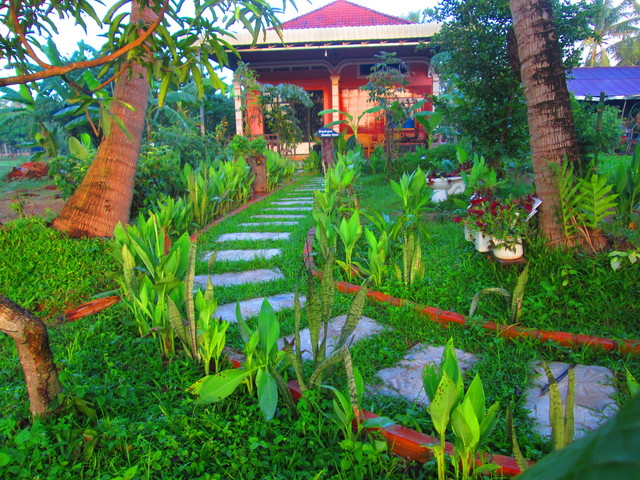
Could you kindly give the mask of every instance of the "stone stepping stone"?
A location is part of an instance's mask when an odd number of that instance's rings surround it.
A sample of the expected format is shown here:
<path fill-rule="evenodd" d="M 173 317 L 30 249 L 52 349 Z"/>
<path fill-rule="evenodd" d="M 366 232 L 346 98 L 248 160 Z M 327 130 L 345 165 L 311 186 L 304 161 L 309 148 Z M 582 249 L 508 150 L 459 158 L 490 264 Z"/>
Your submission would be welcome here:
<path fill-rule="evenodd" d="M 350 337 L 347 343 L 350 345 L 362 339 L 370 337 L 384 330 L 384 327 L 381 326 L 372 319 L 363 315 L 356 328 Z M 328 335 L 327 344 L 327 356 L 332 352 L 336 341 L 346 320 L 347 316 L 343 315 L 330 320 L 327 333 Z M 303 352 L 301 357 L 305 360 L 312 360 L 312 351 L 309 328 L 300 331 L 301 346 Z M 284 341 L 291 342 L 294 335 L 278 339 L 278 346 L 281 350 L 284 346 Z M 319 342 L 321 342 L 323 333 L 321 330 Z"/>
<path fill-rule="evenodd" d="M 223 286 L 242 285 L 252 283 L 263 283 L 283 279 L 284 276 L 278 267 L 273 269 L 262 269 L 211 275 L 210 278 L 214 286 Z M 194 279 L 194 284 L 198 287 L 206 288 L 208 275 L 197 275 Z"/>
<path fill-rule="evenodd" d="M 310 200 L 307 199 L 303 200 L 293 200 L 279 201 L 275 201 L 271 202 L 271 205 L 289 206 L 300 205 L 308 205 L 313 204 L 313 200 Z"/>
<path fill-rule="evenodd" d="M 272 222 L 250 223 L 242 223 L 237 226 L 244 227 L 248 227 L 255 228 L 253 227 L 272 226 L 292 226 L 300 224 L 296 221 L 276 221 Z"/>
<path fill-rule="evenodd" d="M 580 438 L 590 431 L 594 430 L 604 423 L 617 412 L 617 405 L 613 398 L 615 394 L 613 373 L 607 368 L 599 366 L 590 366 L 578 365 L 574 368 L 575 378 L 574 419 L 575 423 L 574 439 Z M 549 391 L 541 395 L 542 388 L 549 382 L 541 364 L 534 364 L 534 377 L 532 385 L 526 392 L 526 401 L 524 406 L 529 412 L 529 416 L 534 422 L 534 427 L 542 436 L 551 437 L 551 429 L 549 419 Z M 551 362 L 549 367 L 556 378 L 570 366 L 560 362 Z M 565 405 L 568 386 L 568 375 L 558 382 L 564 406 Z"/>
<path fill-rule="evenodd" d="M 308 216 L 306 215 L 296 215 L 292 214 L 286 215 L 254 215 L 249 218 L 254 219 L 281 219 L 285 220 L 292 219 L 300 219 L 305 218 Z"/>
<path fill-rule="evenodd" d="M 303 197 L 287 197 L 283 200 L 290 201 L 302 201 L 304 200 L 313 202 L 311 201 L 313 201 L 310 196 L 307 196 Z"/>
<path fill-rule="evenodd" d="M 295 293 L 284 293 L 268 297 L 262 297 L 246 300 L 240 302 L 240 306 L 241 314 L 244 319 L 257 316 L 262 305 L 264 299 L 267 298 L 273 309 L 276 312 L 287 309 L 293 309 Z M 223 320 L 234 323 L 237 321 L 236 316 L 236 303 L 230 303 L 218 307 L 214 315 Z M 300 296 L 300 302 L 302 307 L 306 304 L 306 297 Z"/>
<path fill-rule="evenodd" d="M 221 235 L 215 242 L 221 242 L 243 240 L 250 240 L 254 241 L 261 240 L 288 240 L 290 236 L 290 232 L 238 232 L 234 233 L 229 233 Z"/>
<path fill-rule="evenodd" d="M 419 344 L 408 351 L 403 360 L 399 362 L 397 366 L 381 370 L 375 375 L 382 380 L 383 384 L 371 387 L 370 390 L 376 394 L 402 397 L 411 402 L 426 406 L 430 402 L 424 390 L 422 373 L 426 364 L 440 365 L 445 346 L 434 346 Z M 459 364 L 463 372 L 469 368 L 478 361 L 477 357 L 470 353 L 455 349 Z"/>
<path fill-rule="evenodd" d="M 264 208 L 263 211 L 274 211 L 278 212 L 293 211 L 312 211 L 314 207 L 296 206 L 294 207 L 276 207 Z"/>
<path fill-rule="evenodd" d="M 281 249 L 256 249 L 254 250 L 221 250 L 217 251 L 216 261 L 231 261 L 235 262 L 242 261 L 249 261 L 257 259 L 269 259 L 281 254 Z M 203 261 L 208 261 L 211 256 L 216 252 L 212 251 L 210 252 L 206 252 L 203 257 Z"/>

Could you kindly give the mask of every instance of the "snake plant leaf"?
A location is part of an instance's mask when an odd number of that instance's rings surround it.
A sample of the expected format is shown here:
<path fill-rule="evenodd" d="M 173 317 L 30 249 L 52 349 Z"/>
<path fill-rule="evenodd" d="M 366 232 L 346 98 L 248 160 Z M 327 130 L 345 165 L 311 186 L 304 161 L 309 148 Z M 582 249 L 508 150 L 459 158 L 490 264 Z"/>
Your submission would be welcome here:
<path fill-rule="evenodd" d="M 640 445 L 640 395 L 636 395 L 623 406 L 615 417 L 595 431 L 591 432 L 562 450 L 553 452 L 543 458 L 528 470 L 518 476 L 518 480 L 591 480 L 614 479 L 630 479 L 637 478 L 640 471 L 640 455 L 638 455 L 638 445 Z"/>

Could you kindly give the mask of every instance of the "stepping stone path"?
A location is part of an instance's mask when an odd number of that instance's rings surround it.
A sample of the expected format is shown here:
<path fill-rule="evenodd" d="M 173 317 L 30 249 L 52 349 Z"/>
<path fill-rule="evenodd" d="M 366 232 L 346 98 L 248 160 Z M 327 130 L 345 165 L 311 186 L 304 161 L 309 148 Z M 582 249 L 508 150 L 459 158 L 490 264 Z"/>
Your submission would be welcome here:
<path fill-rule="evenodd" d="M 605 367 L 577 365 L 574 369 L 575 381 L 574 416 L 575 425 L 574 438 L 579 438 L 604 423 L 617 412 L 617 405 L 613 399 L 615 393 L 613 372 Z M 551 429 L 549 419 L 549 391 L 543 392 L 543 388 L 547 386 L 548 379 L 541 365 L 537 364 L 532 366 L 534 377 L 531 387 L 527 390 L 525 407 L 529 412 L 529 416 L 534 422 L 535 428 L 541 435 L 551 437 Z M 568 364 L 557 362 L 551 362 L 548 366 L 556 378 L 569 368 Z M 568 374 L 557 383 L 565 406 L 568 387 Z"/>
<path fill-rule="evenodd" d="M 294 305 L 294 300 L 295 294 L 291 293 L 285 293 L 277 295 L 246 300 L 240 302 L 240 308 L 243 318 L 256 317 L 259 312 L 265 297 L 269 302 L 276 313 L 277 312 L 286 309 L 293 309 Z M 218 307 L 216 311 L 215 315 L 223 320 L 235 323 L 237 321 L 236 316 L 236 304 L 232 303 Z M 306 298 L 301 295 L 300 300 L 301 306 L 305 306 Z"/>
<path fill-rule="evenodd" d="M 230 233 L 221 235 L 216 241 L 220 243 L 229 241 L 248 240 L 254 241 L 273 240 L 288 240 L 290 236 L 290 232 L 280 232 L 276 233 L 272 232 L 239 232 L 237 233 Z"/>
<path fill-rule="evenodd" d="M 263 259 L 269 259 L 281 254 L 281 249 L 272 249 L 242 250 L 223 250 L 217 251 L 216 260 L 217 261 L 251 261 L 258 258 Z M 216 252 L 207 252 L 203 257 L 203 261 L 208 261 L 211 256 Z"/>
<path fill-rule="evenodd" d="M 578 365 L 574 368 L 576 377 L 575 404 L 575 437 L 581 437 L 585 431 L 597 428 L 616 412 L 612 372 L 604 367 Z M 381 382 L 368 388 L 369 393 L 401 397 L 423 407 L 429 403 L 422 384 L 422 373 L 425 365 L 440 363 L 444 347 L 419 344 L 411 348 L 400 362 L 393 367 L 380 370 L 377 375 Z M 261 211 L 274 213 L 253 215 L 249 218 L 254 221 L 240 224 L 240 229 L 263 226 L 294 226 L 311 214 L 313 192 L 324 189 L 324 179 L 308 180 L 305 185 L 286 193 L 287 197 L 281 200 L 269 202 Z M 550 437 L 549 416 L 549 392 L 541 392 L 548 381 L 540 365 L 531 365 L 532 384 L 526 393 L 525 407 L 534 423 L 534 428 L 544 436 Z M 211 280 L 215 286 L 239 285 L 249 283 L 265 283 L 284 278 L 281 270 L 274 268 L 211 275 Z M 217 260 L 232 262 L 245 262 L 257 259 L 271 259 L 281 254 L 276 244 L 274 248 L 238 250 L 218 250 Z M 222 235 L 215 240 L 219 243 L 234 241 L 268 241 L 280 242 L 289 240 L 290 232 L 235 232 Z M 373 319 L 363 316 L 349 340 L 350 344 L 383 332 L 384 328 Z M 267 297 L 275 312 L 293 308 L 294 292 L 285 292 Z M 240 310 L 244 318 L 253 317 L 258 314 L 265 297 L 259 297 L 240 301 Z M 327 351 L 331 351 L 346 319 L 344 315 L 331 320 L 328 331 Z M 217 307 L 216 316 L 230 322 L 236 322 L 236 302 Z M 475 355 L 459 350 L 455 350 L 463 373 L 479 360 Z M 304 359 L 311 359 L 309 329 L 300 332 Z M 569 367 L 565 363 L 551 363 L 550 367 L 556 377 Z M 195 278 L 195 283 L 203 289 L 206 285 L 208 276 L 200 275 Z M 568 376 L 559 381 L 562 397 L 566 397 Z M 291 336 L 279 340 L 279 347 L 292 340 Z M 301 296 L 300 301 L 303 306 L 306 299 Z M 208 252 L 204 258 L 208 258 L 213 252 Z"/>
<path fill-rule="evenodd" d="M 384 328 L 378 324 L 372 319 L 365 316 L 362 316 L 356 328 L 349 338 L 346 344 L 350 345 L 358 341 L 376 334 L 384 330 Z M 328 356 L 333 350 L 335 343 L 341 332 L 347 317 L 345 314 L 334 318 L 329 322 L 327 332 L 328 337 L 326 345 L 326 352 Z M 309 328 L 300 331 L 300 340 L 303 360 L 312 360 L 312 349 Z M 289 344 L 293 339 L 293 335 L 279 340 L 278 343 L 279 348 L 282 349 L 285 341 Z M 320 332 L 319 342 L 322 342 L 324 332 Z"/>
<path fill-rule="evenodd" d="M 412 402 L 425 406 L 430 403 L 425 393 L 423 386 L 422 373 L 426 365 L 431 364 L 439 366 L 444 350 L 444 346 L 433 346 L 418 344 L 412 348 L 396 366 L 378 371 L 377 375 L 383 383 L 372 387 L 371 391 L 380 394 L 403 397 Z M 464 372 L 478 361 L 477 357 L 469 353 L 456 349 L 455 351 L 461 370 Z"/>

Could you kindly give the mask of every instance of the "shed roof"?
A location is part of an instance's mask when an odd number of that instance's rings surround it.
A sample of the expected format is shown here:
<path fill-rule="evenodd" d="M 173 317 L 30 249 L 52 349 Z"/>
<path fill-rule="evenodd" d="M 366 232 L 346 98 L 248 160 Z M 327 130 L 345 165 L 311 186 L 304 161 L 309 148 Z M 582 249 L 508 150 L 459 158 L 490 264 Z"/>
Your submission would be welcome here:
<path fill-rule="evenodd" d="M 346 0 L 337 0 L 333 2 L 308 13 L 283 23 L 282 28 L 284 30 L 325 28 L 348 27 L 375 26 L 386 25 L 404 25 L 414 23 L 404 19 L 382 13 Z"/>
<path fill-rule="evenodd" d="M 640 99 L 640 66 L 633 67 L 601 67 L 575 68 L 567 75 L 567 85 L 569 90 L 573 92 L 578 99 L 584 99 L 587 95 L 597 99 L 603 91 L 609 100 Z"/>

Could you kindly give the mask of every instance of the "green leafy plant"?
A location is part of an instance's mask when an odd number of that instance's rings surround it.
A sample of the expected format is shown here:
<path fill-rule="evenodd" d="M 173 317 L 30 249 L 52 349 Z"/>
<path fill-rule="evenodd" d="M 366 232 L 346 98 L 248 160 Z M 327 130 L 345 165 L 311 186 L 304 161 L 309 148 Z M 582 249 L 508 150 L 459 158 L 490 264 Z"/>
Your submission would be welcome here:
<path fill-rule="evenodd" d="M 462 178 L 466 185 L 465 194 L 470 195 L 474 192 L 478 192 L 483 196 L 495 189 L 499 184 L 497 177 L 496 171 L 487 164 L 484 158 L 474 154 L 473 163 L 470 172 L 462 171 L 461 174 Z M 458 151 L 457 153 L 461 164 L 464 160 L 460 161 L 462 159 L 466 159 L 467 155 L 462 146 L 457 146 Z"/>
<path fill-rule="evenodd" d="M 217 308 L 217 302 L 214 297 L 213 283 L 208 279 L 205 291 L 199 290 L 193 295 L 194 285 L 196 250 L 196 244 L 192 243 L 189 252 L 189 264 L 184 283 L 184 294 L 187 319 L 186 323 L 178 306 L 171 297 L 167 297 L 169 321 L 176 335 L 181 341 L 187 352 L 197 361 L 203 363 L 205 375 L 209 375 L 211 362 L 213 359 L 215 371 L 218 371 L 219 361 L 226 342 L 226 332 L 230 323 L 221 321 L 214 316 Z M 211 259 L 210 264 L 215 260 L 215 254 Z"/>
<path fill-rule="evenodd" d="M 423 373 L 423 380 L 425 391 L 431 402 L 428 408 L 434 427 L 439 437 L 439 444 L 428 446 L 433 452 L 437 462 L 438 480 L 444 480 L 446 472 L 445 457 L 445 439 L 447 428 L 451 424 L 455 437 L 455 454 L 452 460 L 456 473 L 460 464 L 462 479 L 469 479 L 491 468 L 490 466 L 475 467 L 476 454 L 481 444 L 490 434 L 496 423 L 499 403 L 494 403 L 487 411 L 482 383 L 477 374 L 465 394 L 462 374 L 453 345 L 451 338 L 445 346 L 439 369 L 432 364 L 425 366 Z"/>
<path fill-rule="evenodd" d="M 278 390 L 283 395 L 288 404 L 292 407 L 293 403 L 287 386 L 277 368 L 282 368 L 286 357 L 286 352 L 278 350 L 277 342 L 280 330 L 278 320 L 269 302 L 265 298 L 257 319 L 257 326 L 256 330 L 251 330 L 240 314 L 239 303 L 237 309 L 237 319 L 240 332 L 244 342 L 244 349 L 245 361 L 242 368 L 225 370 L 214 375 L 205 376 L 189 387 L 190 392 L 199 396 L 202 403 L 211 403 L 220 401 L 233 393 L 237 387 L 244 383 L 250 394 L 257 393 L 260 409 L 267 420 L 272 419 L 275 413 L 278 401 Z"/>
<path fill-rule="evenodd" d="M 615 185 L 616 192 L 618 195 L 618 203 L 616 207 L 617 214 L 627 223 L 629 223 L 631 214 L 635 211 L 640 203 L 640 145 L 636 145 L 631 162 L 628 166 L 621 164 L 616 172 Z"/>
<path fill-rule="evenodd" d="M 343 218 L 341 219 L 339 228 L 336 228 L 338 236 L 342 242 L 345 250 L 345 261 L 337 260 L 338 265 L 344 270 L 350 280 L 355 275 L 352 258 L 355 247 L 363 232 L 358 211 L 354 212 L 349 220 Z"/>
<path fill-rule="evenodd" d="M 523 271 L 519 274 L 513 293 L 503 288 L 485 288 L 476 293 L 473 297 L 469 312 L 470 317 L 474 315 L 478 307 L 481 295 L 494 294 L 500 295 L 505 297 L 511 301 L 509 312 L 509 320 L 514 323 L 519 322 L 522 315 L 522 307 L 525 287 L 529 277 L 529 264 L 527 264 Z"/>
<path fill-rule="evenodd" d="M 566 402 L 564 406 L 557 381 L 547 363 L 543 361 L 542 365 L 548 380 L 550 403 L 549 417 L 552 433 L 552 442 L 554 450 L 559 450 L 564 448 L 573 442 L 574 432 L 574 404 L 575 382 L 575 373 L 572 366 L 569 367 L 568 374 L 568 388 Z"/>
<path fill-rule="evenodd" d="M 341 361 L 345 364 L 350 361 L 350 356 L 347 346 L 347 342 L 360 321 L 366 298 L 367 290 L 363 285 L 351 304 L 347 317 L 339 335 L 334 344 L 332 353 L 327 355 L 328 325 L 331 318 L 334 301 L 335 287 L 333 280 L 333 262 L 331 257 L 323 266 L 321 279 L 319 285 L 313 277 L 308 277 L 306 311 L 309 330 L 313 368 L 311 374 L 307 377 L 303 364 L 300 334 L 301 326 L 301 310 L 297 293 L 294 302 L 294 340 L 284 348 L 294 369 L 295 374 L 302 392 L 309 390 L 317 389 L 321 386 L 323 377 L 327 370 Z M 348 377 L 350 374 L 349 366 L 346 366 Z"/>
<path fill-rule="evenodd" d="M 386 232 L 383 231 L 377 239 L 375 235 L 369 228 L 365 228 L 364 233 L 368 246 L 366 268 L 359 264 L 359 269 L 368 276 L 374 285 L 381 286 L 386 279 L 388 269 L 387 258 L 389 250 L 389 240 Z"/>

